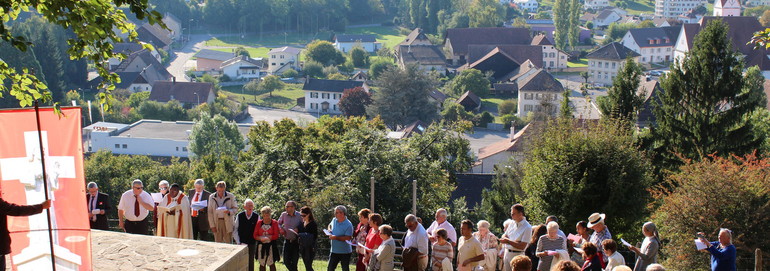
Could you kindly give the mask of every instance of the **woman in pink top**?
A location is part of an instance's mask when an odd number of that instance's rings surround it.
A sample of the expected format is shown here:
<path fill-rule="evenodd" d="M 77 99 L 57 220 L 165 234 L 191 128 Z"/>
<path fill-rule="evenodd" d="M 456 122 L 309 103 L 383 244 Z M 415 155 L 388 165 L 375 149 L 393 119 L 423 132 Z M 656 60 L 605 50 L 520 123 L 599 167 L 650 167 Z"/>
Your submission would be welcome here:
<path fill-rule="evenodd" d="M 366 209 L 361 209 L 358 213 L 359 219 L 359 223 L 356 227 L 353 234 L 353 240 L 351 240 L 354 244 L 365 243 L 369 230 L 369 223 L 368 218 L 371 213 L 371 210 L 364 208 Z M 355 247 L 356 252 L 358 257 L 356 263 L 356 271 L 366 271 L 366 266 L 364 260 L 367 252 L 364 247 Z"/>
<path fill-rule="evenodd" d="M 382 224 L 383 220 L 381 215 L 377 213 L 373 213 L 369 215 L 369 225 L 370 229 L 366 237 L 365 245 L 367 249 L 367 253 L 364 259 L 364 263 L 368 265 L 370 258 L 375 250 L 381 245 L 383 241 L 379 233 L 379 228 Z"/>

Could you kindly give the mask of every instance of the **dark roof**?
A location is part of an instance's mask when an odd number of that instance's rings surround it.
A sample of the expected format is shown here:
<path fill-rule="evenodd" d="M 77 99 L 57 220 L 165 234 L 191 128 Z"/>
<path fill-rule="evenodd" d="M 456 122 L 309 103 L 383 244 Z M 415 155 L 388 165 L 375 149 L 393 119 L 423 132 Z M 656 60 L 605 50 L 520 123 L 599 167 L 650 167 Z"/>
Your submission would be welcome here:
<path fill-rule="evenodd" d="M 734 49 L 735 49 L 745 55 L 751 55 L 758 52 L 753 50 L 753 44 L 749 43 L 753 37 L 753 33 L 766 29 L 758 21 L 757 17 L 743 16 L 732 16 L 722 17 L 706 16 L 701 19 L 699 31 L 705 28 L 710 21 L 720 19 L 729 26 L 728 34 L 728 38 L 732 41 Z"/>
<path fill-rule="evenodd" d="M 357 87 L 364 87 L 364 82 L 359 81 L 339 80 L 330 80 L 322 79 L 308 78 L 303 87 L 303 90 L 325 91 L 328 92 L 337 92 L 342 93 L 346 89 L 351 89 Z"/>
<path fill-rule="evenodd" d="M 516 69 L 521 64 L 505 52 L 496 47 L 490 51 L 483 57 L 466 66 L 484 72 L 492 71 L 492 78 L 498 79 Z"/>
<path fill-rule="evenodd" d="M 700 28 L 699 24 L 683 24 L 681 29 L 683 29 L 679 32 L 684 31 L 684 36 L 686 39 L 687 43 L 687 47 L 688 49 L 692 48 L 695 35 L 699 32 Z"/>
<path fill-rule="evenodd" d="M 376 36 L 371 34 L 337 34 L 339 35 L 335 35 L 335 41 L 338 42 L 376 42 Z"/>
<path fill-rule="evenodd" d="M 518 63 L 520 64 L 527 60 L 531 60 L 537 67 L 542 67 L 542 46 L 538 45 L 473 45 L 469 46 L 467 58 L 468 63 L 473 63 L 486 56 L 495 48 L 509 56 Z"/>
<path fill-rule="evenodd" d="M 547 45 L 553 45 L 553 43 L 548 39 L 546 35 L 542 34 L 539 34 L 532 39 L 531 45 L 542 45 L 540 46 Z"/>
<path fill-rule="evenodd" d="M 530 45 L 531 39 L 529 28 L 515 28 L 498 27 L 494 28 L 457 28 L 447 29 L 446 42 L 450 44 L 454 54 L 464 54 L 468 53 L 469 45 L 512 45 L 516 44 L 525 45 Z"/>
<path fill-rule="evenodd" d="M 131 67 L 135 61 L 139 60 L 148 65 L 154 65 L 158 67 L 162 66 L 160 62 L 155 58 L 149 50 L 144 49 L 130 54 L 116 67 L 112 71 L 118 72 L 121 71 L 139 71 L 137 70 L 133 70 L 137 67 Z"/>
<path fill-rule="evenodd" d="M 524 76 L 519 77 L 513 80 L 518 86 L 518 91 L 539 91 L 558 92 L 562 92 L 564 89 L 562 84 L 557 80 L 553 76 L 542 69 L 536 69 L 536 71 L 530 73 Z"/>
<path fill-rule="evenodd" d="M 681 27 L 677 26 L 669 26 L 667 27 L 639 28 L 628 30 L 632 37 L 639 47 L 660 47 L 675 46 Z M 669 42 L 665 42 L 667 38 Z"/>
<path fill-rule="evenodd" d="M 639 112 L 637 119 L 637 123 L 647 122 L 651 122 L 655 120 L 655 117 L 652 111 L 652 103 L 653 99 L 657 100 L 658 91 L 660 90 L 660 83 L 656 80 L 651 80 L 647 81 L 643 78 L 642 78 L 636 93 L 638 95 L 643 95 L 643 108 Z"/>
<path fill-rule="evenodd" d="M 478 108 L 482 103 L 481 99 L 471 91 L 466 91 L 456 102 L 461 105 L 462 105 L 467 109 L 465 110 Z"/>
<path fill-rule="evenodd" d="M 628 48 L 618 42 L 613 42 L 602 47 L 586 55 L 586 59 L 593 59 L 616 60 L 623 60 L 629 57 L 637 57 L 641 55 Z"/>
<path fill-rule="evenodd" d="M 213 60 L 226 61 L 235 57 L 236 56 L 234 53 L 230 52 L 225 52 L 207 49 L 203 49 L 196 53 L 195 56 L 197 58 L 211 59 Z"/>
<path fill-rule="evenodd" d="M 516 92 L 517 88 L 516 84 L 508 83 L 494 83 L 493 86 L 495 90 L 496 93 L 500 94 L 504 93 L 508 94 L 512 94 Z"/>
<path fill-rule="evenodd" d="M 442 92 L 437 90 L 432 90 L 429 95 L 431 97 L 435 100 L 440 103 L 444 102 L 447 98 L 448 96 Z"/>
<path fill-rule="evenodd" d="M 451 201 L 465 196 L 466 205 L 470 208 L 474 208 L 482 203 L 482 191 L 485 189 L 492 189 L 492 181 L 496 175 L 492 174 L 456 174 L 456 180 L 457 188 L 452 192 Z"/>
<path fill-rule="evenodd" d="M 436 45 L 400 45 L 398 51 L 397 49 L 399 59 L 401 59 L 404 64 L 413 63 L 419 63 L 423 65 L 446 65 L 446 58 L 444 55 L 442 48 Z"/>
<path fill-rule="evenodd" d="M 283 47 L 271 49 L 268 53 L 268 54 L 275 53 L 284 52 L 294 54 L 300 54 L 302 50 L 303 49 L 293 47 L 285 46 Z"/>
<path fill-rule="evenodd" d="M 403 133 L 403 134 L 402 138 L 406 138 L 410 137 L 415 133 L 419 134 L 423 134 L 427 128 L 429 126 L 419 120 L 417 120 L 399 131 Z"/>
<path fill-rule="evenodd" d="M 132 54 L 132 53 L 140 51 L 144 49 L 142 45 L 143 44 L 135 43 L 115 43 L 114 45 L 113 43 L 113 48 L 112 52 L 117 53 L 122 53 L 128 55 Z"/>
<path fill-rule="evenodd" d="M 415 41 L 425 41 L 430 42 L 428 37 L 427 36 L 423 31 L 421 28 L 415 28 L 399 45 L 410 45 L 415 43 Z"/>
<path fill-rule="evenodd" d="M 614 10 L 610 9 L 606 9 L 597 15 L 596 19 L 599 20 L 604 20 L 610 16 L 611 14 L 616 13 Z M 621 17 L 620 14 L 616 14 L 620 17 Z"/>
<path fill-rule="evenodd" d="M 116 72 L 116 73 L 122 81 L 119 83 L 115 84 L 115 87 L 119 89 L 129 89 L 130 85 L 134 84 L 137 80 L 140 74 L 140 72 Z M 101 77 L 98 78 L 101 79 L 95 82 L 100 83 L 102 82 Z"/>
<path fill-rule="evenodd" d="M 195 82 L 182 82 L 162 81 L 158 81 L 153 85 L 149 100 L 160 102 L 167 102 L 173 99 L 179 101 L 180 103 L 195 104 L 199 102 L 203 103 L 207 101 L 214 87 L 213 83 Z"/>
<path fill-rule="evenodd" d="M 251 64 L 256 67 L 261 68 L 265 67 L 266 65 L 262 59 L 254 59 L 247 56 L 246 56 L 240 55 L 242 56 L 237 56 L 226 61 L 222 62 L 221 67 L 224 67 L 237 62 L 239 61 L 243 61 Z"/>
<path fill-rule="evenodd" d="M 149 23 L 145 23 L 140 27 L 136 30 L 138 35 L 138 39 L 153 45 L 157 47 L 165 47 L 171 44 L 173 42 L 169 36 L 169 31 L 164 29 L 157 25 L 150 25 Z"/>
<path fill-rule="evenodd" d="M 142 77 L 144 81 L 152 85 L 155 81 L 162 80 L 169 80 L 173 77 L 149 51 L 145 49 L 134 53 L 130 55 L 119 65 L 111 71 L 118 73 L 121 78 L 121 83 L 117 84 L 116 87 L 121 88 L 126 88 L 136 81 L 137 77 Z M 139 59 L 147 65 L 138 69 L 130 65 Z"/>

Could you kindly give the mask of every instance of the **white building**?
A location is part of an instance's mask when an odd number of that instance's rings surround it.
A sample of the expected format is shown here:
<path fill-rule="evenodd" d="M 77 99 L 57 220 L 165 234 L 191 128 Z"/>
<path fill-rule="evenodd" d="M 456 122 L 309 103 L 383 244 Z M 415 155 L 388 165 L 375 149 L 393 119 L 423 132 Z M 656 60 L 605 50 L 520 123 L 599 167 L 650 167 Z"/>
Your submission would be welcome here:
<path fill-rule="evenodd" d="M 539 112 L 554 116 L 558 115 L 559 107 L 564 89 L 561 83 L 550 74 L 543 69 L 537 68 L 529 61 L 525 61 L 519 68 L 517 74 L 509 79 L 509 82 L 516 85 L 518 92 L 518 107 L 517 116 L 521 118 L 526 117 L 529 112 Z"/>
<path fill-rule="evenodd" d="M 183 29 L 181 20 L 172 14 L 168 12 L 167 11 L 164 15 L 162 20 L 166 25 L 169 29 L 170 32 L 168 37 L 175 41 L 180 40 L 182 33 L 182 29 Z"/>
<path fill-rule="evenodd" d="M 290 69 L 294 69 L 296 71 L 300 71 L 300 55 L 302 50 L 298 48 L 290 47 L 286 46 L 279 48 L 271 49 L 268 53 L 268 65 L 267 70 L 269 74 L 275 74 L 280 75 L 285 71 Z"/>
<path fill-rule="evenodd" d="M 631 57 L 638 62 L 639 58 L 639 54 L 617 42 L 613 42 L 598 49 L 590 53 L 586 56 L 588 63 L 589 82 L 596 84 L 611 85 L 615 76 L 617 75 L 618 70 L 622 68 L 627 58 Z"/>
<path fill-rule="evenodd" d="M 223 74 L 228 76 L 232 80 L 248 80 L 259 79 L 261 76 L 261 70 L 265 66 L 262 58 L 254 59 L 247 56 L 238 56 L 222 63 L 221 69 Z"/>
<path fill-rule="evenodd" d="M 539 4 L 537 0 L 513 0 L 513 4 L 514 3 L 521 9 L 531 13 L 536 13 L 538 10 Z"/>
<path fill-rule="evenodd" d="M 538 45 L 542 46 L 543 58 L 543 68 L 550 69 L 560 69 L 567 68 L 568 58 L 568 54 L 565 52 L 555 47 L 547 37 L 546 35 L 541 34 L 534 37 L 531 44 L 534 45 Z"/>
<path fill-rule="evenodd" d="M 621 20 L 625 16 L 624 11 L 617 9 L 605 9 L 601 11 L 593 21 L 594 27 L 606 27 L 613 23 Z"/>
<path fill-rule="evenodd" d="M 667 18 L 677 19 L 681 15 L 689 11 L 690 10 L 702 5 L 705 5 L 707 2 L 703 0 L 655 0 L 655 16 L 661 16 Z"/>
<path fill-rule="evenodd" d="M 590 9 L 597 10 L 610 6 L 610 4 L 608 0 L 586 0 L 584 6 L 585 9 Z"/>
<path fill-rule="evenodd" d="M 108 149 L 114 154 L 142 155 L 166 157 L 189 157 L 193 154 L 189 151 L 189 138 L 194 122 L 184 121 L 171 122 L 155 120 L 141 120 L 129 125 L 101 122 L 95 123 L 83 129 L 83 133 L 87 141 L 88 151 L 93 152 L 103 149 Z M 248 124 L 238 124 L 238 128 L 242 135 L 247 135 L 252 125 Z"/>
<path fill-rule="evenodd" d="M 334 44 L 335 48 L 341 51 L 346 53 L 350 51 L 353 47 L 357 46 L 361 46 L 365 50 L 370 53 L 374 53 L 382 47 L 382 44 L 376 41 L 375 35 L 367 34 L 339 34 L 334 36 Z"/>
<path fill-rule="evenodd" d="M 520 163 L 524 162 L 527 144 L 531 143 L 531 135 L 538 129 L 533 128 L 541 123 L 535 122 L 531 122 L 519 131 L 517 131 L 511 126 L 509 137 L 501 140 L 479 149 L 477 161 L 473 165 L 471 169 L 471 173 L 495 173 L 497 165 L 508 162 L 511 158 Z"/>
<path fill-rule="evenodd" d="M 641 55 L 639 63 L 667 63 L 673 61 L 674 57 L 674 51 L 681 26 L 671 26 L 667 27 L 645 28 L 630 29 L 620 42 L 626 47 Z"/>
<path fill-rule="evenodd" d="M 368 92 L 369 88 L 365 82 L 348 80 L 329 80 L 308 78 L 303 87 L 305 94 L 305 108 L 307 112 L 323 114 L 343 114 L 339 106 L 339 102 L 343 94 L 344 90 L 357 87 L 361 87 Z"/>
<path fill-rule="evenodd" d="M 715 0 L 713 8 L 713 16 L 741 16 L 741 5 L 739 0 Z"/>

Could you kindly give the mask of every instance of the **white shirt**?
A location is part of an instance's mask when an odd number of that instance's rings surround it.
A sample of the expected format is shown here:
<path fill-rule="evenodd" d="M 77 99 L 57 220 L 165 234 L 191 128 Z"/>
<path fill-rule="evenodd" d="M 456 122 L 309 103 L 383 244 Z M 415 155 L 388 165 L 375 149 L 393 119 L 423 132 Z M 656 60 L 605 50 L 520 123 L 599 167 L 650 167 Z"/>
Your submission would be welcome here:
<path fill-rule="evenodd" d="M 418 223 L 416 230 L 414 231 L 409 230 L 406 235 L 404 239 L 404 248 L 416 247 L 420 253 L 424 255 L 428 255 L 428 245 L 429 241 L 428 236 L 425 229 L 422 225 Z"/>
<path fill-rule="evenodd" d="M 452 242 L 457 243 L 458 241 L 456 231 L 454 227 L 447 221 L 444 222 L 440 224 L 436 223 L 438 222 L 434 220 L 427 230 L 428 235 L 432 237 L 433 237 L 436 230 L 442 228 L 446 230 L 447 232 L 447 236 L 450 242 Z"/>
<path fill-rule="evenodd" d="M 132 190 L 128 190 L 121 195 L 120 201 L 118 206 L 118 210 L 123 210 L 125 218 L 130 221 L 141 221 L 145 219 L 148 215 L 149 211 L 140 204 L 139 211 L 139 217 L 135 216 L 134 210 L 136 199 Z M 150 194 L 143 191 L 139 196 L 139 199 L 143 202 L 147 204 L 154 205 L 153 199 Z"/>
<path fill-rule="evenodd" d="M 623 257 L 620 253 L 616 252 L 614 253 L 608 257 L 608 263 L 605 269 L 605 270 L 610 271 L 612 271 L 613 268 L 618 266 L 625 265 L 625 261 Z"/>
<path fill-rule="evenodd" d="M 503 237 L 506 237 L 512 241 L 529 243 L 532 238 L 532 228 L 526 219 L 522 219 L 522 221 L 518 222 L 515 221 L 510 224 L 507 231 L 504 233 Z M 525 250 L 516 248 L 509 244 L 505 244 L 505 249 L 520 252 Z"/>
<path fill-rule="evenodd" d="M 236 215 L 234 219 L 234 225 L 233 223 L 234 230 L 233 228 L 232 236 L 235 241 L 235 244 L 240 244 L 240 236 L 238 230 L 239 226 L 238 215 Z M 251 219 L 252 216 L 256 214 L 257 213 L 252 211 L 251 215 L 250 213 L 249 215 L 248 212 L 244 213 L 247 219 Z"/>

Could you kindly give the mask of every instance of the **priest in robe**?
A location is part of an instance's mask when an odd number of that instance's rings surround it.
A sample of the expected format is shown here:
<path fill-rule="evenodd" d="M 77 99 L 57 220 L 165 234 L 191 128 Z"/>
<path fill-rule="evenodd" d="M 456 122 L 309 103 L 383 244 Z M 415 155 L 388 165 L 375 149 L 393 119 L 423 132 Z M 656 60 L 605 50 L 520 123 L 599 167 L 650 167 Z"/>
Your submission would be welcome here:
<path fill-rule="evenodd" d="M 156 232 L 157 236 L 180 238 L 187 239 L 192 239 L 191 210 L 189 200 L 184 194 L 180 192 L 180 186 L 177 184 L 172 184 L 168 192 L 161 201 L 158 206 L 158 214 L 159 220 Z"/>

